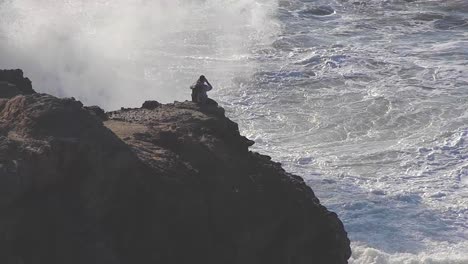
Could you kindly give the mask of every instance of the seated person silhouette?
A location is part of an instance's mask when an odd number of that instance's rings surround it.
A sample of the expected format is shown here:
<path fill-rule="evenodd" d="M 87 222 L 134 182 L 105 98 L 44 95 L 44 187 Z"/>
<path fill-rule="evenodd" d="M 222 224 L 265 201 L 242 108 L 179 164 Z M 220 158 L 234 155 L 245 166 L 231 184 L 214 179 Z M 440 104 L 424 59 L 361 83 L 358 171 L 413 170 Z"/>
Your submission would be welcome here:
<path fill-rule="evenodd" d="M 194 84 L 190 87 L 192 90 L 192 102 L 194 102 L 201 105 L 213 105 L 211 104 L 217 105 L 217 103 L 213 100 L 209 98 L 208 97 L 207 92 L 213 89 L 212 85 L 209 82 L 204 75 L 201 75 L 195 84 Z"/>

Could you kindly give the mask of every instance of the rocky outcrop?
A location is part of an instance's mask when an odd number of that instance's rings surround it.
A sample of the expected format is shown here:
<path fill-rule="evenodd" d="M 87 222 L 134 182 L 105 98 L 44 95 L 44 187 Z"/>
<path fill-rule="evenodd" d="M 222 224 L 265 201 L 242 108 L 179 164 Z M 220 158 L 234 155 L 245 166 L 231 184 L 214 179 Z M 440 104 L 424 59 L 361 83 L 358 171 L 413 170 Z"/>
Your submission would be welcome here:
<path fill-rule="evenodd" d="M 247 150 L 254 142 L 240 135 L 237 124 L 226 118 L 222 108 L 215 106 L 200 106 L 190 102 L 167 104 L 147 103 L 145 108 L 128 109 L 107 113 L 105 122 L 97 109 L 87 109 L 73 99 L 60 99 L 44 94 L 28 94 L 0 100 L 0 263 L 12 264 L 21 263 L 47 264 L 118 263 L 214 263 L 264 264 L 346 263 L 350 255 L 349 241 L 339 218 L 321 205 L 313 192 L 300 177 L 289 174 L 268 157 Z"/>
<path fill-rule="evenodd" d="M 154 101 L 145 101 L 142 106 L 142 108 L 146 109 L 151 110 L 155 109 L 161 106 L 162 105 L 158 102 L 153 100 Z"/>
<path fill-rule="evenodd" d="M 84 108 L 88 110 L 91 113 L 96 116 L 100 119 L 104 121 L 108 120 L 108 117 L 104 110 L 98 106 L 85 106 Z"/>
<path fill-rule="evenodd" d="M 22 70 L 0 70 L 0 98 L 11 98 L 17 95 L 24 94 L 33 94 L 36 92 L 32 88 L 31 81 L 23 76 Z"/>

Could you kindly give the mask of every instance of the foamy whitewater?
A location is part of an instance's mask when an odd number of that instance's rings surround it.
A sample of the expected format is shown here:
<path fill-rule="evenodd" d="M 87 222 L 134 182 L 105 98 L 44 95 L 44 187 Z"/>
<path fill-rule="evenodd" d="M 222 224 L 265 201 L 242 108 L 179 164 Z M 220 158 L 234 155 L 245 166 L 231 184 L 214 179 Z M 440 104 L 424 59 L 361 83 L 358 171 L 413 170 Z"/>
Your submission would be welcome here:
<path fill-rule="evenodd" d="M 326 206 L 337 212 L 344 223 L 352 241 L 353 254 L 350 264 L 420 263 L 468 263 L 468 0 L 437 1 L 433 0 L 204 0 L 126 0 L 42 0 L 0 0 L 0 68 L 22 68 L 32 80 L 36 90 L 63 96 L 73 96 L 87 104 L 98 104 L 109 110 L 125 106 L 136 106 L 151 98 L 164 102 L 189 99 L 189 85 L 201 74 L 205 74 L 216 89 L 209 94 L 228 110 L 229 116 L 239 123 L 243 133 L 257 142 L 253 150 L 271 155 L 290 171 L 303 176 Z"/>

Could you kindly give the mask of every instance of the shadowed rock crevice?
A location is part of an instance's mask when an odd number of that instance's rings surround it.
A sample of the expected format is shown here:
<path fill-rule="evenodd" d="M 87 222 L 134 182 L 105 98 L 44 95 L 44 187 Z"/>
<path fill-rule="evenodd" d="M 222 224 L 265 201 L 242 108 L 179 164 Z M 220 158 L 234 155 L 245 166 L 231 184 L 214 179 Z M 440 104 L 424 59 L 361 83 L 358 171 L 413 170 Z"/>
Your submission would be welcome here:
<path fill-rule="evenodd" d="M 289 174 L 267 156 L 252 152 L 248 149 L 254 142 L 240 135 L 237 124 L 225 117 L 224 109 L 216 106 L 200 106 L 191 102 L 160 104 L 153 100 L 142 107 L 105 113 L 98 107 L 85 107 L 73 99 L 59 99 L 49 95 L 32 93 L 0 100 L 0 262 L 10 264 L 73 263 L 207 263 L 264 264 L 346 263 L 350 255 L 349 241 L 340 219 L 323 206 L 300 177 Z"/>

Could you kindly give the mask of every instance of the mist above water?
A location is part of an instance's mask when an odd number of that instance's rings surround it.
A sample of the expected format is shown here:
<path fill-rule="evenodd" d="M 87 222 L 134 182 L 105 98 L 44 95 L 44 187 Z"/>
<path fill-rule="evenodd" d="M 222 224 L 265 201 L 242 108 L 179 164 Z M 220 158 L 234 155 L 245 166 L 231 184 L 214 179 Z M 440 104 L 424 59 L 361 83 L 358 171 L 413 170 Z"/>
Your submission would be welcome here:
<path fill-rule="evenodd" d="M 150 98 L 162 101 L 184 100 L 188 98 L 187 86 L 201 73 L 219 80 L 219 85 L 224 85 L 235 72 L 227 72 L 226 67 L 235 71 L 236 63 L 249 56 L 249 47 L 267 40 L 277 29 L 270 19 L 276 3 L 249 0 L 235 1 L 224 0 L 192 1 L 160 0 L 156 1 L 138 0 L 95 1 L 17 0 L 0 1 L 0 68 L 20 68 L 32 79 L 34 88 L 41 92 L 46 92 L 59 96 L 75 97 L 87 104 L 97 104 L 110 110 L 122 106 L 135 106 Z"/>

